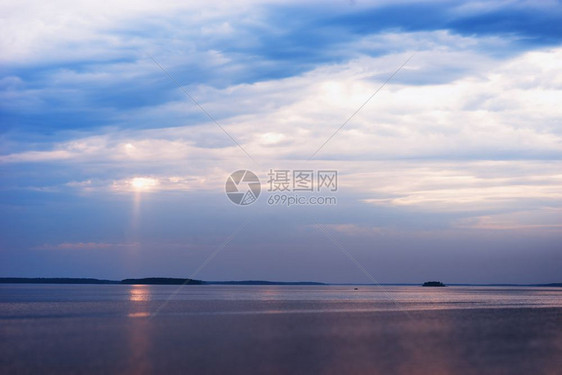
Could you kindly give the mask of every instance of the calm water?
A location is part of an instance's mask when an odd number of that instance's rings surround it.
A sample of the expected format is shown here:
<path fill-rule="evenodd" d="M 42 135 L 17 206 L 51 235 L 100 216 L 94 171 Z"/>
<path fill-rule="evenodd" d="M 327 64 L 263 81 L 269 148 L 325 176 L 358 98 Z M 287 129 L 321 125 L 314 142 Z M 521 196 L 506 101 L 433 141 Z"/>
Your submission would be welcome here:
<path fill-rule="evenodd" d="M 230 373 L 427 374 L 562 374 L 562 288 L 468 287 L 429 288 L 413 287 L 359 287 L 358 291 L 349 286 L 182 286 L 68 285 L 5 285 L 0 285 L 0 373 L 110 373 L 131 374 L 154 373 Z"/>

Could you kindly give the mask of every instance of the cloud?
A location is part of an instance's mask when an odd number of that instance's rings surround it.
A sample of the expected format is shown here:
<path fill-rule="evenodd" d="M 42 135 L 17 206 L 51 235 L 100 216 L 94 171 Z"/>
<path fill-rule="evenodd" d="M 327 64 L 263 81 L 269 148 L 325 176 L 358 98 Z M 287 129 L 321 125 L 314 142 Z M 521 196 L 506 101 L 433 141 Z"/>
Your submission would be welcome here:
<path fill-rule="evenodd" d="M 507 35 L 514 36 L 523 41 L 534 44 L 558 44 L 561 40 L 560 22 L 562 15 L 557 2 L 502 1 L 493 3 L 477 1 L 456 2 L 452 1 L 420 1 L 418 2 L 400 2 L 392 4 L 383 4 L 343 15 L 334 17 L 330 22 L 343 28 L 361 34 L 378 32 L 391 29 L 396 29 L 404 31 L 429 31 L 446 29 L 462 35 Z"/>
<path fill-rule="evenodd" d="M 562 75 L 555 65 L 562 57 L 562 50 L 554 49 L 531 52 L 501 62 L 475 52 L 435 49 L 418 53 L 408 66 L 355 117 L 319 154 L 319 158 L 364 160 L 405 158 L 514 159 L 557 159 L 562 151 L 562 136 L 558 121 L 562 112 L 557 104 L 561 99 Z M 377 58 L 364 56 L 345 63 L 323 66 L 296 77 L 232 86 L 222 89 L 199 85 L 191 93 L 257 159 L 305 159 L 378 88 L 382 80 L 407 58 L 408 54 L 401 53 Z M 29 150 L 25 143 L 20 145 L 22 151 L 0 156 L 3 163 L 63 160 L 97 162 L 110 161 L 118 163 L 169 161 L 196 159 L 220 160 L 240 156 L 240 149 L 207 118 L 196 120 L 192 116 L 204 116 L 177 88 L 181 97 L 153 108 L 122 112 L 118 117 L 129 124 L 130 129 L 102 128 L 100 134 L 56 142 L 50 150 Z M 464 71 L 463 75 L 452 74 L 448 80 L 413 78 L 446 75 L 449 70 Z M 148 117 L 162 124 L 158 129 L 143 129 Z M 183 115 L 187 115 L 183 126 L 169 126 Z M 450 38 L 441 34 L 437 38 Z"/>
<path fill-rule="evenodd" d="M 384 227 L 380 227 L 370 226 L 369 226 L 350 223 L 346 224 L 324 224 L 320 225 L 316 224 L 311 226 L 319 230 L 322 228 L 327 228 L 332 231 L 348 236 L 353 236 L 370 237 L 381 234 L 390 233 L 389 229 Z"/>
<path fill-rule="evenodd" d="M 94 242 L 63 242 L 65 243 L 53 244 L 44 244 L 40 246 L 35 247 L 35 249 L 42 250 L 88 250 L 111 249 L 118 249 L 136 247 L 140 245 L 137 243 L 116 243 Z"/>
<path fill-rule="evenodd" d="M 203 190 L 209 188 L 207 179 L 206 177 L 190 176 L 165 176 L 157 177 L 137 176 L 131 178 L 111 181 L 111 185 L 110 190 L 114 192 L 150 192 L 173 191 L 182 191 Z"/>
<path fill-rule="evenodd" d="M 207 120 L 197 109 L 185 101 L 185 97 L 151 61 L 151 54 L 200 100 L 217 103 L 211 96 L 216 90 L 223 95 L 236 87 L 297 77 L 333 65 L 340 66 L 363 59 L 397 55 L 415 50 L 431 51 L 430 66 L 423 67 L 423 72 L 406 70 L 394 82 L 422 84 L 445 83 L 484 70 L 501 59 L 544 46 L 547 40 L 556 41 L 559 13 L 553 5 L 513 1 L 492 5 L 480 2 L 366 2 L 352 6 L 342 3 L 329 6 L 315 2 L 305 5 L 295 2 L 238 2 L 234 5 L 223 1 L 206 2 L 205 6 L 189 3 L 165 2 L 157 4 L 124 0 L 105 8 L 93 1 L 55 1 L 40 7 L 29 1 L 3 5 L 2 14 L 6 15 L 4 31 L 0 39 L 6 81 L 1 94 L 4 131 L 17 134 L 42 131 L 60 138 L 68 136 L 68 132 L 114 129 L 162 128 L 200 123 Z M 213 112 L 220 120 L 248 113 L 246 105 L 222 105 Z M 389 69 L 371 71 L 371 79 L 380 80 L 386 78 Z M 538 38 L 539 44 L 528 43 L 529 38 Z"/>
<path fill-rule="evenodd" d="M 471 217 L 458 220 L 454 225 L 460 228 L 494 230 L 536 230 L 559 231 L 562 229 L 562 208 L 558 207 L 544 207 L 544 208 L 521 211 L 511 212 L 507 214 L 497 214 Z"/>
<path fill-rule="evenodd" d="M 376 205 L 391 206 L 415 207 L 430 211 L 477 212 L 518 211 L 535 207 L 560 207 L 562 203 L 562 194 L 559 187 L 562 183 L 562 176 L 559 171 L 561 166 L 559 162 L 519 161 L 455 162 L 429 162 L 419 163 L 415 166 L 407 162 L 397 163 L 377 163 L 379 171 L 361 175 L 362 181 L 371 181 L 368 184 L 372 197 L 366 198 L 365 202 Z"/>
<path fill-rule="evenodd" d="M 562 55 L 560 48 L 544 49 L 502 59 L 478 52 L 481 43 L 496 44 L 497 40 L 479 40 L 438 31 L 433 33 L 384 34 L 382 40 L 400 38 L 407 46 L 418 40 L 427 43 L 406 68 L 391 82 L 324 147 L 307 167 L 339 169 L 343 191 L 352 200 L 377 207 L 407 208 L 435 212 L 470 212 L 470 217 L 525 210 L 534 207 L 558 207 L 562 201 L 559 159 L 562 155 L 562 134 L 560 130 L 562 75 L 557 67 Z M 139 190 L 153 193 L 174 192 L 221 192 L 227 175 L 235 170 L 248 167 L 249 161 L 232 141 L 207 119 L 193 120 L 197 109 L 178 91 L 178 97 L 152 107 L 119 111 L 120 120 L 129 122 L 128 128 L 102 128 L 92 135 L 68 134 L 69 138 L 46 144 L 11 141 L 10 148 L 14 152 L 0 156 L 0 160 L 15 188 L 85 193 L 126 194 L 138 191 L 134 181 L 141 179 L 154 182 Z M 408 52 L 376 57 L 363 56 L 341 63 L 325 65 L 294 77 L 233 85 L 223 88 L 201 85 L 190 88 L 191 92 L 249 152 L 262 165 L 250 167 L 263 177 L 269 168 L 299 165 L 378 88 L 382 80 L 408 57 Z M 152 129 L 133 125 L 151 119 L 161 119 L 161 124 L 168 124 L 186 113 L 184 125 Z M 20 180 L 20 165 L 36 166 L 36 179 L 29 181 Z M 19 86 L 18 80 L 8 80 L 9 85 Z M 50 184 L 48 179 L 58 174 L 58 178 Z"/>

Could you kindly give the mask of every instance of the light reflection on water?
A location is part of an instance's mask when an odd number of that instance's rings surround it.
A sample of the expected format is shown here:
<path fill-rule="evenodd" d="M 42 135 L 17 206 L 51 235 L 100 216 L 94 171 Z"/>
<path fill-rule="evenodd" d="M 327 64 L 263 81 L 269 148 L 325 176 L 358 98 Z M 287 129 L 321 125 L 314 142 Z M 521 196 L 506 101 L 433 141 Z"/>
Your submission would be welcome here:
<path fill-rule="evenodd" d="M 145 318 L 150 316 L 151 314 L 148 312 L 132 312 L 134 313 L 130 313 L 126 316 L 133 318 Z"/>
<path fill-rule="evenodd" d="M 406 286 L 361 286 L 356 290 L 350 286 L 184 286 L 157 286 L 138 285 L 130 287 L 130 301 L 154 302 L 154 304 L 178 301 L 240 301 L 272 303 L 281 301 L 286 302 L 288 306 L 300 301 L 321 303 L 325 309 L 325 302 L 331 303 L 333 308 L 340 310 L 344 306 L 362 309 L 405 310 L 422 310 L 462 308 L 549 307 L 562 307 L 562 288 L 506 287 L 463 287 L 429 288 Z"/>
<path fill-rule="evenodd" d="M 146 285 L 132 285 L 130 288 L 130 295 L 129 300 L 133 302 L 137 302 L 148 301 L 150 300 L 151 291 L 150 286 Z"/>
<path fill-rule="evenodd" d="M 100 285 L 0 285 L 0 351 L 4 359 L 0 363 L 0 373 L 54 373 L 65 367 L 69 373 L 92 372 L 132 374 L 165 373 L 258 373 L 397 374 L 469 374 L 484 373 L 557 374 L 562 356 L 562 288 L 472 287 L 425 288 L 419 287 L 400 287 L 346 286 L 190 286 Z"/>
<path fill-rule="evenodd" d="M 5 284 L 0 286 L 0 301 L 5 309 L 17 309 L 19 303 L 44 304 L 46 315 L 50 306 L 59 310 L 61 302 L 69 302 L 99 305 L 104 302 L 120 311 L 119 305 L 126 302 L 129 304 L 128 313 L 153 312 L 163 306 L 159 313 L 213 313 L 243 311 L 248 308 L 250 312 L 258 313 L 263 312 L 326 311 L 351 311 L 430 310 L 482 308 L 562 307 L 562 288 L 514 287 L 462 287 L 428 288 L 412 286 L 358 286 L 356 291 L 354 286 L 252 286 L 188 285 L 184 286 L 162 285 L 13 285 Z M 215 304 L 220 304 L 228 308 L 213 308 Z M 93 312 L 85 309 L 85 313 Z"/>

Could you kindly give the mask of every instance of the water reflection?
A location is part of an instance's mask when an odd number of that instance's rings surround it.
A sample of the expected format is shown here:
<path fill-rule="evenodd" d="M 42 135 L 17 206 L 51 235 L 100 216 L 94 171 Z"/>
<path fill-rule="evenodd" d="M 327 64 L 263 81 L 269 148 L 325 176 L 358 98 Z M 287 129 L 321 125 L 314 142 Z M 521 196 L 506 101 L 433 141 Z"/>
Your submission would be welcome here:
<path fill-rule="evenodd" d="M 150 313 L 148 312 L 133 312 L 128 314 L 128 317 L 135 318 L 142 318 L 149 317 L 150 315 Z"/>
<path fill-rule="evenodd" d="M 158 314 L 151 316 L 169 297 L 175 287 L 131 285 L 103 286 L 15 286 L 9 285 L 0 304 L 0 334 L 7 337 L 0 342 L 0 351 L 6 360 L 0 362 L 0 373 L 58 373 L 63 366 L 70 373 L 108 373 L 131 374 L 160 373 L 215 373 L 242 374 L 250 372 L 265 373 L 390 374 L 559 374 L 562 355 L 562 289 L 453 287 L 439 290 L 403 287 L 389 288 L 399 304 L 389 304 L 375 287 L 361 286 L 358 293 L 349 287 L 255 287 L 185 286 Z M 3 363 L 13 363 L 13 368 L 2 368 Z"/>
<path fill-rule="evenodd" d="M 150 286 L 146 285 L 132 285 L 129 294 L 129 301 L 136 302 L 145 302 L 150 300 L 151 293 Z"/>
<path fill-rule="evenodd" d="M 148 374 L 153 372 L 151 357 L 152 345 L 150 320 L 147 319 L 150 315 L 148 308 L 148 303 L 151 299 L 151 288 L 147 285 L 132 285 L 129 291 L 130 311 L 128 315 L 129 318 L 137 318 L 128 320 L 127 328 L 129 347 L 128 364 L 127 369 L 123 372 L 126 374 Z"/>

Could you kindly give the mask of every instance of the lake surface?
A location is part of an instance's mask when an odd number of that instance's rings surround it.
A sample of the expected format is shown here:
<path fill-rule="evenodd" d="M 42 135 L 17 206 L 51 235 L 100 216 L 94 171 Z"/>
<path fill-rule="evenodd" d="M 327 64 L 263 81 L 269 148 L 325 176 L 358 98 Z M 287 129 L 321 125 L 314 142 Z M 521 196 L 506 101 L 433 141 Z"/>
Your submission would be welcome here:
<path fill-rule="evenodd" d="M 357 291 L 353 286 L 241 286 L 195 285 L 179 286 L 1 284 L 0 289 L 0 373 L 39 373 L 200 374 L 242 374 L 253 373 L 278 374 L 562 374 L 562 288 L 500 287 L 451 287 L 443 288 L 359 286 Z"/>

